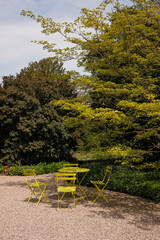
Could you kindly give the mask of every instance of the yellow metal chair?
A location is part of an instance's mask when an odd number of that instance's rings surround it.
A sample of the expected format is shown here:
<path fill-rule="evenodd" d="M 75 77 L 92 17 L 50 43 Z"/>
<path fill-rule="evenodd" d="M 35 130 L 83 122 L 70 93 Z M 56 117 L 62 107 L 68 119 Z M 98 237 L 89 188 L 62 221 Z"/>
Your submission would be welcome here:
<path fill-rule="evenodd" d="M 94 185 L 96 189 L 92 196 L 91 195 L 91 200 L 95 194 L 98 193 L 98 195 L 96 197 L 93 201 L 94 204 L 99 196 L 102 196 L 104 200 L 108 203 L 108 201 L 104 195 L 102 191 L 105 189 L 110 179 L 112 170 L 112 168 L 113 167 L 107 166 L 105 172 L 105 174 L 102 181 L 95 181 L 91 180 L 90 182 Z"/>
<path fill-rule="evenodd" d="M 78 162 L 77 164 L 75 163 L 73 164 L 63 164 L 64 169 L 65 168 L 66 168 L 70 167 L 68 168 L 72 167 L 70 168 L 74 167 L 78 167 L 79 166 Z"/>
<path fill-rule="evenodd" d="M 65 210 L 71 208 L 69 209 L 74 210 L 76 203 L 75 197 L 76 187 L 75 183 L 76 179 L 76 173 L 55 173 L 55 177 L 57 185 L 58 199 L 58 210 Z M 64 200 L 63 201 L 67 199 L 67 197 L 65 196 L 68 192 L 70 194 L 70 198 L 73 198 L 73 204 L 72 204 L 74 208 L 71 207 L 70 208 L 68 202 L 66 208 L 64 208 L 65 205 L 60 201 Z M 63 205 L 63 209 L 62 207 Z"/>
<path fill-rule="evenodd" d="M 45 189 L 46 189 L 47 183 L 45 183 L 37 181 L 36 176 L 35 169 L 23 169 L 23 172 L 24 176 L 28 176 L 30 175 L 34 176 L 34 182 L 30 183 L 28 182 L 27 177 L 25 177 L 26 183 L 28 186 L 31 192 L 31 194 L 29 198 L 27 203 L 30 203 L 28 202 L 32 199 L 31 198 L 33 194 L 38 201 L 37 204 L 38 207 L 38 205 L 41 200 L 42 196 L 44 197 L 47 202 L 49 202 L 47 198 L 44 193 Z M 35 190 L 36 188 L 39 189 L 39 190 L 41 194 L 39 198 L 37 196 L 35 193 Z M 42 188 L 43 186 L 43 190 Z"/>

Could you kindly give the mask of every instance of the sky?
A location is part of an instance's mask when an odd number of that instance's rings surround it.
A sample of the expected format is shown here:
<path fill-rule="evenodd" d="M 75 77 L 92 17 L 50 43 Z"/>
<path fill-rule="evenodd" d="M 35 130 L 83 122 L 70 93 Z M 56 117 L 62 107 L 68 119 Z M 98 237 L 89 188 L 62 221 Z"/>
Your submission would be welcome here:
<path fill-rule="evenodd" d="M 36 15 L 41 15 L 44 17 L 50 17 L 54 20 L 60 22 L 68 21 L 72 21 L 77 18 L 80 14 L 81 8 L 87 8 L 92 9 L 98 6 L 103 0 L 6 0 L 0 0 L 0 8 L 1 12 L 0 17 L 0 82 L 2 82 L 2 76 L 16 75 L 16 73 L 20 73 L 21 69 L 27 67 L 30 62 L 38 61 L 44 58 L 53 56 L 53 53 L 49 53 L 40 45 L 31 42 L 31 40 L 46 40 L 50 42 L 54 42 L 58 43 L 60 47 L 66 46 L 61 37 L 57 35 L 55 37 L 51 36 L 47 36 L 41 33 L 42 29 L 40 25 L 33 20 L 25 16 L 21 16 L 20 14 L 22 10 L 31 11 Z M 75 60 L 71 62 L 66 62 L 63 66 L 68 70 L 74 70 L 82 72 L 84 70 L 77 68 Z M 122 1 L 123 4 L 127 0 Z"/>

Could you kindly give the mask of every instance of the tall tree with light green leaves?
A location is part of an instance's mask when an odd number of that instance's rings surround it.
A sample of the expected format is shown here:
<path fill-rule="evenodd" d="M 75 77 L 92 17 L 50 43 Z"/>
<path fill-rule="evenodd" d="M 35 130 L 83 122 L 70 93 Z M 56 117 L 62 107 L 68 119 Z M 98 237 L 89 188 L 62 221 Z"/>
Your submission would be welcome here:
<path fill-rule="evenodd" d="M 92 10 L 83 8 L 78 18 L 72 22 L 59 23 L 50 18 L 45 18 L 41 16 L 35 16 L 31 11 L 22 11 L 22 15 L 27 16 L 41 23 L 42 31 L 45 35 L 59 33 L 64 36 L 65 40 L 73 44 L 73 47 L 69 47 L 64 49 L 57 49 L 55 44 L 44 41 L 34 41 L 43 45 L 43 48 L 53 53 L 61 60 L 68 60 L 76 58 L 79 66 L 83 66 L 85 70 L 91 73 L 91 76 L 83 76 L 74 82 L 81 91 L 79 98 L 68 100 L 53 101 L 54 106 L 60 107 L 65 111 L 72 111 L 70 117 L 63 117 L 70 128 L 74 129 L 78 128 L 80 136 L 83 141 L 79 143 L 85 150 L 98 149 L 103 151 L 108 157 L 120 159 L 123 164 L 133 162 L 143 166 L 160 167 L 160 60 L 160 3 L 156 0 L 132 0 L 132 6 L 125 6 L 116 1 L 104 1 L 96 8 Z M 107 14 L 107 5 L 112 4 L 112 11 Z"/>

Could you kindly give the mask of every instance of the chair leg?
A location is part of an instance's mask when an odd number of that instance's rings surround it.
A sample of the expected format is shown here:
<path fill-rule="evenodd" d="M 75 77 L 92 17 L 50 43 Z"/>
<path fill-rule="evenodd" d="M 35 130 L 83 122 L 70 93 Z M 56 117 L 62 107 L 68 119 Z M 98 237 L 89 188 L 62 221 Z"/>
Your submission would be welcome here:
<path fill-rule="evenodd" d="M 97 196 L 93 202 L 94 204 L 100 195 L 101 195 L 106 202 L 109 203 L 109 202 L 106 198 L 102 192 L 103 191 L 103 187 L 101 190 L 95 183 L 95 186 L 98 191 L 99 192 Z M 97 192 L 95 191 L 92 196 L 93 198 L 93 195 Z"/>
<path fill-rule="evenodd" d="M 44 185 L 46 186 L 42 189 L 44 190 L 42 191 L 40 187 L 38 187 L 39 191 L 40 189 L 41 195 L 37 203 L 37 207 L 39 203 L 43 195 L 44 197 L 45 198 L 47 202 L 49 202 L 45 195 L 44 195 L 43 191 L 44 193 L 45 190 L 47 185 Z"/>
<path fill-rule="evenodd" d="M 90 198 L 91 200 L 96 193 L 97 193 L 97 189 L 96 189 Z"/>
<path fill-rule="evenodd" d="M 28 203 L 29 203 L 32 196 L 32 193 L 36 198 L 38 200 L 39 200 L 35 193 L 34 194 L 35 188 L 31 189 L 33 188 L 29 187 L 31 191 L 31 194 L 27 202 Z"/>
<path fill-rule="evenodd" d="M 94 204 L 95 202 L 100 195 L 102 196 L 107 203 L 109 203 L 109 202 L 106 198 L 102 192 L 100 192 L 97 196 L 93 202 Z"/>
<path fill-rule="evenodd" d="M 59 192 L 58 191 L 58 211 L 62 210 L 60 211 L 70 210 L 69 209 L 72 211 L 75 211 L 76 201 L 75 195 L 74 192 L 70 192 L 73 198 L 74 202 L 74 204 L 72 208 L 68 206 L 67 208 L 63 209 L 60 207 L 63 206 L 64 206 L 61 202 L 65 194 L 64 192 L 62 196 L 61 197 Z"/>
<path fill-rule="evenodd" d="M 75 193 L 73 191 L 72 196 L 73 194 L 74 204 L 74 211 L 76 206 L 77 201 L 76 203 Z"/>

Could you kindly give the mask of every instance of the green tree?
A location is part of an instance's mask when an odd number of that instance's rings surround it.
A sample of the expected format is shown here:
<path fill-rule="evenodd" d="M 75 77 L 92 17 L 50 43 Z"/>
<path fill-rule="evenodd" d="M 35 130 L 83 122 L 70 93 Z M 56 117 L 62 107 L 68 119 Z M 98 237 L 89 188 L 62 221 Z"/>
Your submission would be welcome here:
<path fill-rule="evenodd" d="M 159 1 L 153 0 L 132 0 L 133 4 L 131 7 L 125 6 L 121 6 L 118 2 L 114 3 L 112 12 L 106 13 L 107 6 L 111 1 L 104 1 L 95 9 L 91 10 L 84 8 L 81 10 L 81 14 L 74 22 L 68 23 L 57 23 L 50 18 L 36 17 L 31 11 L 22 11 L 21 15 L 25 15 L 41 23 L 44 34 L 49 34 L 60 33 L 69 42 L 74 44 L 72 48 L 56 49 L 55 44 L 51 44 L 45 41 L 34 41 L 43 45 L 43 48 L 55 53 L 59 59 L 66 60 L 76 58 L 79 66 L 84 66 L 86 71 L 90 71 L 92 77 L 84 76 L 75 81 L 75 82 L 83 94 L 78 98 L 66 101 L 53 101 L 54 105 L 62 108 L 64 112 L 71 110 L 71 114 L 69 118 L 63 118 L 71 129 L 79 128 L 81 136 L 87 148 L 106 148 L 108 153 L 117 152 L 117 157 L 121 156 L 123 164 L 132 161 L 138 162 L 143 161 L 143 165 L 147 164 L 155 167 L 159 167 L 160 143 L 160 129 L 159 125 L 160 119 L 160 63 L 159 59 L 160 53 L 160 6 Z M 128 161 L 129 155 L 133 157 Z"/>
<path fill-rule="evenodd" d="M 6 77 L 3 78 L 3 85 L 1 89 L 0 100 L 0 130 L 1 134 L 0 153 L 1 164 L 13 165 L 14 164 L 35 164 L 41 162 L 47 162 L 67 160 L 71 160 L 72 158 L 71 152 L 74 148 L 76 143 L 72 136 L 68 132 L 66 127 L 51 104 L 50 101 L 54 99 L 64 99 L 67 97 L 75 96 L 75 92 L 70 84 L 70 80 L 71 76 L 68 74 L 65 75 L 61 64 L 56 61 L 51 61 L 51 59 L 44 59 L 39 62 L 30 63 L 28 68 L 23 69 L 16 77 L 12 76 Z"/>
<path fill-rule="evenodd" d="M 39 100 L 41 105 L 43 105 L 50 102 L 51 100 L 56 99 L 62 99 L 74 97 L 76 96 L 75 88 L 71 82 L 72 75 L 70 73 L 66 74 L 62 64 L 60 61 L 60 64 L 57 60 L 50 58 L 45 58 L 47 59 L 43 59 L 38 62 L 31 62 L 28 66 L 21 70 L 21 72 L 14 77 L 4 77 L 3 86 L 4 89 L 8 87 L 10 85 L 14 86 L 20 90 L 20 91 L 24 91 L 31 95 L 35 97 Z"/>

